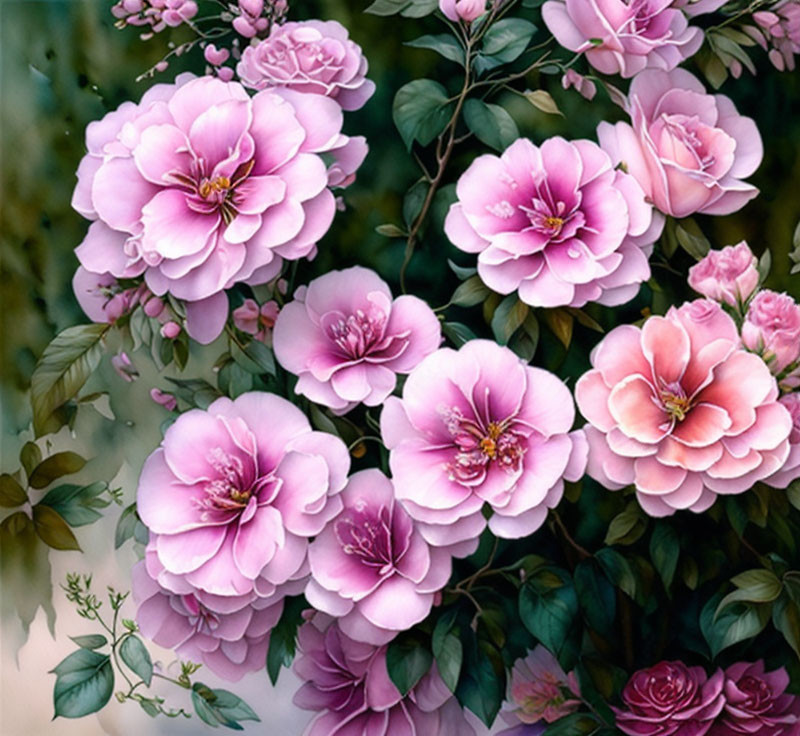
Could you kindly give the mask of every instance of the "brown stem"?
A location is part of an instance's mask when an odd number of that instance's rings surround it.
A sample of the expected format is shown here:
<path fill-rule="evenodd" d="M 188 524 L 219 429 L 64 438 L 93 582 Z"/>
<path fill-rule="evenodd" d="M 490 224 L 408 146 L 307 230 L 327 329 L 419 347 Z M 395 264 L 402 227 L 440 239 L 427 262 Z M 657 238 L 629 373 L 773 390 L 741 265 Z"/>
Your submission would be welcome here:
<path fill-rule="evenodd" d="M 592 554 L 582 546 L 572 537 L 563 521 L 557 511 L 553 509 L 551 511 L 551 515 L 556 525 L 564 538 L 578 554 L 581 560 L 591 558 Z"/>

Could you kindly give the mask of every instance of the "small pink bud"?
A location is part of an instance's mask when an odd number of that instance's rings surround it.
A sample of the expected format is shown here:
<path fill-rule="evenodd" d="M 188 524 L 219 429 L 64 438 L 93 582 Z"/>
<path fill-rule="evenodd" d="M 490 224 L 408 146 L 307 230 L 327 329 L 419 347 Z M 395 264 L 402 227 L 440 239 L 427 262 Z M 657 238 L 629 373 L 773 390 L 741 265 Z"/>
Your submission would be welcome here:
<path fill-rule="evenodd" d="M 140 375 L 131 362 L 129 357 L 124 351 L 111 358 L 111 364 L 114 369 L 121 378 L 128 382 L 132 382 Z"/>
<path fill-rule="evenodd" d="M 165 72 L 169 65 L 166 60 L 162 60 L 155 65 L 155 70 L 160 73 Z"/>
<path fill-rule="evenodd" d="M 264 7 L 264 0 L 239 0 L 239 8 L 244 12 L 251 16 L 256 17 L 260 16 L 262 14 Z"/>
<path fill-rule="evenodd" d="M 144 304 L 144 312 L 149 317 L 155 318 L 160 315 L 164 308 L 164 304 L 162 300 L 156 297 L 153 297 Z"/>
<path fill-rule="evenodd" d="M 151 399 L 158 404 L 170 411 L 174 411 L 177 407 L 177 401 L 173 395 L 163 392 L 156 388 L 152 388 L 150 392 Z"/>
<path fill-rule="evenodd" d="M 181 331 L 181 327 L 178 323 L 173 321 L 169 321 L 162 326 L 160 332 L 162 336 L 167 339 L 175 339 L 180 335 Z"/>
<path fill-rule="evenodd" d="M 220 66 L 229 58 L 230 52 L 226 49 L 218 49 L 213 43 L 206 46 L 204 52 L 204 56 L 206 61 L 213 66 Z"/>
<path fill-rule="evenodd" d="M 231 81 L 234 75 L 234 70 L 229 67 L 220 67 L 217 71 L 217 75 L 219 79 L 225 82 Z"/>
<path fill-rule="evenodd" d="M 240 16 L 235 18 L 232 24 L 234 29 L 242 36 L 246 38 L 251 38 L 256 35 L 256 30 L 244 16 Z"/>

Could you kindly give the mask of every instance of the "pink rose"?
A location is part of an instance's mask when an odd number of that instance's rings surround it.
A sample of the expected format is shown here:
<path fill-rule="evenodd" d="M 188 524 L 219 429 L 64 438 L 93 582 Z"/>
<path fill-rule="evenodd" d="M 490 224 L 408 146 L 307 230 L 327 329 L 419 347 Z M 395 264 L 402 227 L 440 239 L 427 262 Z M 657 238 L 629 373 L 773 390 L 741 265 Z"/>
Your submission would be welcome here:
<path fill-rule="evenodd" d="M 769 485 L 776 488 L 787 488 L 791 482 L 800 477 L 800 393 L 794 392 L 781 397 L 779 401 L 790 413 L 792 420 L 792 429 L 789 436 L 790 450 L 788 457 L 781 469 L 764 481 Z"/>
<path fill-rule="evenodd" d="M 526 658 L 517 660 L 513 667 L 508 689 L 508 701 L 499 714 L 508 725 L 546 723 L 552 723 L 568 715 L 578 709 L 581 705 L 579 683 L 573 671 L 567 676 L 553 655 L 543 645 L 538 645 Z M 509 736 L 514 730 L 504 730 L 497 736 Z M 564 695 L 570 691 L 575 697 L 571 698 Z"/>
<path fill-rule="evenodd" d="M 428 616 L 434 601 L 434 594 L 446 585 L 451 573 L 451 557 L 444 550 L 429 547 L 402 506 L 396 502 L 392 482 L 377 469 L 368 469 L 353 475 L 340 495 L 344 508 L 308 547 L 311 578 L 305 592 L 307 600 L 316 609 L 337 617 L 340 629 L 351 638 L 379 645 L 387 643 L 400 631 L 407 630 Z"/>
<path fill-rule="evenodd" d="M 724 688 L 725 706 L 718 722 L 710 731 L 711 736 L 735 736 L 742 733 L 751 736 L 798 736 L 800 732 L 800 698 L 785 692 L 790 680 L 785 668 L 765 673 L 764 661 L 754 663 L 739 662 L 726 669 Z"/>
<path fill-rule="evenodd" d="M 696 213 L 723 215 L 737 211 L 758 194 L 757 188 L 742 181 L 757 169 L 763 157 L 762 141 L 754 121 L 739 114 L 730 99 L 723 95 L 708 95 L 701 83 L 690 73 L 682 69 L 670 71 L 648 70 L 637 75 L 631 83 L 628 100 L 633 124 L 600 122 L 598 133 L 601 146 L 609 153 L 615 164 L 620 163 L 635 177 L 655 206 L 664 213 L 680 218 Z"/>
<path fill-rule="evenodd" d="M 650 275 L 648 258 L 663 226 L 663 218 L 653 211 L 633 177 L 615 169 L 610 157 L 594 143 L 584 140 L 570 142 L 556 136 L 538 147 L 526 139 L 518 139 L 501 156 L 485 155 L 478 157 L 457 182 L 458 201 L 451 206 L 444 225 L 447 236 L 461 250 L 478 254 L 478 272 L 488 287 L 505 295 L 517 290 L 522 301 L 533 306 L 583 306 L 590 300 L 613 306 L 632 299 Z"/>
<path fill-rule="evenodd" d="M 789 295 L 768 290 L 762 290 L 751 300 L 742 330 L 742 341 L 748 349 L 759 353 L 767 362 L 772 373 L 778 375 L 800 358 L 800 306 Z"/>
<path fill-rule="evenodd" d="M 276 87 L 285 87 L 299 92 L 324 95 L 336 100 L 344 110 L 356 110 L 362 107 L 375 92 L 375 84 L 366 78 L 368 64 L 360 47 L 350 39 L 346 28 L 336 21 L 309 20 L 301 22 L 290 22 L 272 27 L 269 37 L 255 45 L 246 47 L 237 68 L 239 78 L 245 86 L 258 90 Z"/>
<path fill-rule="evenodd" d="M 148 572 L 148 565 L 156 565 L 157 569 L 162 569 L 156 559 L 138 562 L 132 569 L 132 593 L 138 606 L 136 620 L 143 635 L 163 647 L 174 650 L 181 656 L 204 664 L 217 674 L 230 681 L 237 681 L 247 673 L 263 670 L 269 643 L 269 632 L 279 620 L 283 609 L 283 601 L 260 608 L 264 601 L 257 598 L 251 603 L 239 598 L 219 612 L 208 607 L 192 593 L 175 593 L 161 586 Z M 155 555 L 151 549 L 147 556 Z"/>
<path fill-rule="evenodd" d="M 227 298 L 223 291 L 238 282 L 263 283 L 277 276 L 284 258 L 291 260 L 316 254 L 316 241 L 327 231 L 336 210 L 322 153 L 340 159 L 331 175 L 340 181 L 357 169 L 366 151 L 364 140 L 341 135 L 342 109 L 324 96 L 269 89 L 251 98 L 240 84 L 182 74 L 174 84 L 158 84 L 146 92 L 139 104 L 127 102 L 87 128 L 88 153 L 81 162 L 72 203 L 75 209 L 93 222 L 75 254 L 86 271 L 129 279 L 143 274 L 148 287 L 159 296 L 168 293 L 186 303 L 188 333 L 200 342 L 211 342 L 221 331 L 227 317 Z"/>
<path fill-rule="evenodd" d="M 709 679 L 702 667 L 688 667 L 680 662 L 661 662 L 655 666 L 634 673 L 621 693 L 624 709 L 614 708 L 617 728 L 631 736 L 702 736 L 707 733 L 722 710 L 725 700 L 723 692 L 723 673 L 720 669 Z"/>
<path fill-rule="evenodd" d="M 560 45 L 574 52 L 583 53 L 590 64 L 604 74 L 619 74 L 624 77 L 632 77 L 647 67 L 669 71 L 698 51 L 703 41 L 703 32 L 698 28 L 689 26 L 686 16 L 682 12 L 671 7 L 673 0 L 550 0 L 541 7 L 545 23 Z"/>
<path fill-rule="evenodd" d="M 402 400 L 392 396 L 385 403 L 381 418 L 382 437 L 389 451 L 396 494 L 430 545 L 455 546 L 454 555 L 473 549 L 487 522 L 481 511 L 486 503 L 493 509 L 489 527 L 497 537 L 521 538 L 536 531 L 563 494 L 563 477 L 578 479 L 583 473 L 585 450 L 582 435 L 568 435 L 574 419 L 574 405 L 568 389 L 556 376 L 542 369 L 526 365 L 509 349 L 485 340 L 472 340 L 456 351 L 445 347 L 424 360 L 411 374 L 404 385 Z"/>
<path fill-rule="evenodd" d="M 742 241 L 735 246 L 727 246 L 720 250 L 712 250 L 696 264 L 689 269 L 688 283 L 697 292 L 708 298 L 728 305 L 735 308 L 740 308 L 757 288 L 759 283 L 758 262 L 746 242 Z"/>
<path fill-rule="evenodd" d="M 152 560 L 147 569 L 162 587 L 182 596 L 190 593 L 210 609 L 225 613 L 233 604 L 237 609 L 258 599 L 259 609 L 278 602 L 286 595 L 300 593 L 307 582 L 307 545 L 343 507 L 338 494 L 345 485 L 350 457 L 343 442 L 331 434 L 312 431 L 306 417 L 289 401 L 269 393 L 245 393 L 233 401 L 220 397 L 206 411 L 192 410 L 181 415 L 168 429 L 160 448 L 149 456 L 140 475 L 136 504 L 141 520 L 151 531 L 148 551 Z"/>
<path fill-rule="evenodd" d="M 440 324 L 430 307 L 417 297 L 406 295 L 393 300 L 388 285 L 373 271 L 358 266 L 344 270 L 328 272 L 295 292 L 295 299 L 282 309 L 276 321 L 273 340 L 276 358 L 285 369 L 299 376 L 295 391 L 340 413 L 345 413 L 361 402 L 369 406 L 379 406 L 394 389 L 397 373 L 408 373 L 425 357 L 437 349 L 441 342 Z"/>
<path fill-rule="evenodd" d="M 584 429 L 589 445 L 587 474 L 613 491 L 634 483 L 639 503 L 649 516 L 667 516 L 682 508 L 701 513 L 712 505 L 718 494 L 741 494 L 782 467 L 788 458 L 791 421 L 788 410 L 778 402 L 778 386 L 762 360 L 740 348 L 736 324 L 714 301 L 698 300 L 670 310 L 666 317 L 650 317 L 641 328 L 625 325 L 613 329 L 592 352 L 592 369 L 578 380 L 575 393 L 579 409 L 588 422 Z"/>
<path fill-rule="evenodd" d="M 439 9 L 448 19 L 454 22 L 462 21 L 469 22 L 475 20 L 486 12 L 486 0 L 439 0 Z"/>
<path fill-rule="evenodd" d="M 331 736 L 335 734 L 366 734 L 373 736 L 476 736 L 458 703 L 442 680 L 435 665 L 404 698 L 389 678 L 386 662 L 386 647 L 378 647 L 353 641 L 327 616 L 318 614 L 298 630 L 299 655 L 294 662 L 295 673 L 305 682 L 294 696 L 294 705 L 317 713 L 305 731 L 305 736 Z"/>

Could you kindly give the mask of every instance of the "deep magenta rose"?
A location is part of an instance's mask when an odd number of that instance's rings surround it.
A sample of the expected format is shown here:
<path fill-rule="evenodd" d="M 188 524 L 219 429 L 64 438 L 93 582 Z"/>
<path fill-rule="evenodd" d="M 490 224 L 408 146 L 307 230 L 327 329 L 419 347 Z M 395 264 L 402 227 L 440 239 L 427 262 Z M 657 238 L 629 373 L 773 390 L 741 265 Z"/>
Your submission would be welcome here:
<path fill-rule="evenodd" d="M 651 516 L 667 516 L 682 508 L 700 512 L 710 507 L 718 495 L 742 493 L 782 468 L 788 457 L 791 419 L 786 408 L 778 402 L 778 386 L 763 360 L 741 348 L 735 322 L 713 301 L 699 300 L 685 304 L 679 309 L 671 308 L 666 317 L 653 316 L 641 328 L 625 325 L 613 329 L 591 353 L 592 369 L 578 380 L 575 391 L 579 409 L 589 423 L 583 428 L 589 445 L 587 473 L 611 491 L 633 484 L 641 507 Z"/>
<path fill-rule="evenodd" d="M 702 736 L 707 733 L 722 710 L 725 702 L 723 691 L 724 674 L 720 669 L 709 679 L 702 667 L 688 667 L 680 662 L 662 662 L 652 667 L 636 672 L 623 689 L 621 697 L 625 707 L 621 709 L 612 707 L 616 716 L 616 727 L 630 736 Z"/>
<path fill-rule="evenodd" d="M 746 242 L 743 241 L 734 246 L 727 246 L 719 250 L 712 250 L 696 264 L 689 269 L 688 283 L 695 291 L 710 299 L 723 303 L 735 308 L 741 308 L 759 285 L 758 262 Z"/>
<path fill-rule="evenodd" d="M 347 412 L 362 402 L 370 407 L 380 405 L 395 388 L 397 374 L 409 373 L 425 357 L 437 349 L 441 342 L 440 322 L 427 304 L 416 296 L 406 295 L 393 299 L 389 286 L 373 271 L 360 267 L 327 272 L 295 292 L 295 299 L 282 309 L 276 320 L 273 341 L 276 358 L 284 368 L 299 377 L 295 390 L 313 401 L 329 407 L 339 414 Z"/>
<path fill-rule="evenodd" d="M 368 63 L 360 47 L 350 39 L 346 28 L 336 21 L 309 20 L 273 26 L 268 38 L 245 48 L 237 68 L 238 76 L 245 86 L 258 90 L 274 87 L 284 87 L 300 92 L 324 95 L 335 99 L 344 110 L 356 110 L 362 107 L 375 91 L 375 84 L 366 78 Z"/>
<path fill-rule="evenodd" d="M 790 295 L 769 290 L 762 290 L 754 297 L 749 306 L 741 332 L 743 342 L 747 348 L 760 354 L 768 364 L 772 373 L 778 375 L 800 359 L 800 307 Z"/>
<path fill-rule="evenodd" d="M 458 201 L 451 206 L 445 222 L 445 233 L 457 248 L 470 253 L 478 253 L 478 271 L 482 280 L 492 289 L 505 295 L 517 291 L 521 300 L 530 305 L 552 307 L 567 305 L 579 307 L 593 300 L 609 306 L 630 301 L 650 274 L 648 258 L 663 226 L 663 218 L 645 201 L 644 193 L 633 177 L 615 169 L 610 157 L 593 142 L 586 140 L 569 141 L 555 136 L 538 147 L 526 139 L 518 139 L 501 156 L 485 155 L 478 157 L 456 183 Z"/>
<path fill-rule="evenodd" d="M 631 124 L 621 122 L 614 125 L 603 121 L 598 127 L 599 143 L 610 155 L 615 164 L 621 164 L 635 177 L 650 200 L 661 212 L 680 218 L 696 213 L 723 215 L 737 211 L 759 193 L 755 187 L 743 181 L 757 169 L 763 157 L 763 146 L 755 121 L 739 114 L 731 100 L 726 96 L 708 94 L 700 81 L 685 69 L 671 71 L 647 70 L 637 75 L 631 83 L 628 99 Z"/>
<path fill-rule="evenodd" d="M 724 688 L 725 706 L 718 722 L 710 731 L 711 736 L 737 736 L 744 734 L 751 736 L 798 736 L 800 732 L 800 698 L 785 692 L 790 680 L 785 668 L 766 673 L 763 660 L 753 663 L 742 662 L 733 665 L 726 670 Z"/>
<path fill-rule="evenodd" d="M 301 592 L 308 578 L 307 551 L 309 538 L 318 534 L 343 507 L 339 494 L 345 484 L 350 460 L 344 442 L 331 434 L 313 431 L 303 413 L 289 401 L 269 393 L 245 393 L 233 401 L 222 397 L 211 404 L 207 411 L 191 410 L 181 415 L 168 429 L 161 446 L 146 460 L 140 476 L 137 497 L 137 511 L 150 532 L 149 549 L 153 551 L 160 567 L 150 567 L 150 573 L 165 588 L 179 594 L 192 593 L 214 610 L 235 600 L 261 598 L 264 604 L 275 603 L 287 595 Z"/>
<path fill-rule="evenodd" d="M 347 637 L 329 617 L 317 614 L 298 630 L 299 656 L 295 659 L 294 670 L 305 683 L 295 695 L 294 702 L 299 708 L 318 712 L 304 732 L 304 736 L 476 736 L 458 703 L 442 680 L 435 665 L 404 698 L 389 678 L 386 662 L 386 648 L 357 642 Z"/>
<path fill-rule="evenodd" d="M 471 340 L 457 351 L 445 347 L 427 358 L 408 376 L 401 399 L 391 396 L 385 403 L 381 418 L 381 433 L 389 454 L 396 494 L 432 546 L 464 545 L 453 554 L 471 551 L 487 523 L 482 511 L 485 504 L 493 509 L 488 526 L 497 537 L 518 538 L 531 534 L 544 523 L 549 509 L 555 507 L 563 494 L 563 478 L 578 479 L 585 468 L 585 446 L 582 434 L 569 434 L 574 418 L 574 405 L 569 391 L 559 378 L 545 370 L 527 365 L 509 349 L 485 340 Z"/>

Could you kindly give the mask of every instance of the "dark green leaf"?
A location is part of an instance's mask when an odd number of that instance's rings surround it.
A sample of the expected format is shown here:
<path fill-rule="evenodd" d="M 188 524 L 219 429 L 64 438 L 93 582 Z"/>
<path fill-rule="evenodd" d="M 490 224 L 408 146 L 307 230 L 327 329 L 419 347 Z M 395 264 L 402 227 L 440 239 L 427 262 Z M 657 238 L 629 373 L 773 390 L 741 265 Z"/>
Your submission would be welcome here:
<path fill-rule="evenodd" d="M 119 654 L 123 662 L 137 675 L 143 680 L 148 687 L 150 686 L 153 674 L 153 664 L 149 653 L 141 640 L 136 636 L 132 634 L 125 637 L 119 647 Z"/>
<path fill-rule="evenodd" d="M 491 326 L 495 338 L 499 344 L 506 345 L 514 333 L 524 322 L 529 312 L 529 306 L 518 299 L 517 294 L 510 294 L 503 299 L 497 307 L 492 317 Z"/>
<path fill-rule="evenodd" d="M 448 339 L 458 348 L 470 340 L 476 339 L 477 337 L 471 329 L 462 323 L 454 322 L 444 322 L 442 325 L 442 331 L 445 337 Z"/>
<path fill-rule="evenodd" d="M 60 333 L 46 348 L 35 369 L 31 378 L 31 396 L 34 430 L 38 437 L 60 427 L 61 423 L 53 420 L 54 412 L 77 394 L 93 371 L 98 367 L 102 354 L 102 339 L 110 326 L 106 324 L 91 324 L 70 327 Z"/>
<path fill-rule="evenodd" d="M 96 521 L 102 515 L 94 509 L 98 504 L 98 496 L 106 491 L 108 486 L 105 482 L 97 482 L 87 486 L 80 486 L 69 484 L 60 485 L 50 490 L 41 500 L 38 504 L 48 506 L 58 512 L 71 527 L 79 527 Z"/>
<path fill-rule="evenodd" d="M 432 50 L 449 60 L 457 63 L 463 66 L 465 62 L 465 56 L 464 49 L 455 37 L 449 34 L 439 34 L 437 35 L 426 35 L 405 43 L 406 46 Z"/>
<path fill-rule="evenodd" d="M 33 442 L 30 441 L 25 443 L 20 452 L 20 461 L 26 473 L 26 476 L 29 477 L 35 468 L 42 460 L 42 454 L 40 448 Z"/>
<path fill-rule="evenodd" d="M 390 678 L 400 692 L 404 696 L 417 684 L 422 677 L 430 671 L 433 658 L 430 651 L 415 631 L 402 633 L 389 643 L 386 654 L 386 666 Z"/>
<path fill-rule="evenodd" d="M 762 631 L 770 617 L 771 606 L 767 604 L 745 604 L 739 603 L 728 607 L 715 617 L 715 613 L 723 595 L 719 593 L 710 599 L 703 608 L 700 615 L 700 626 L 704 637 L 709 646 L 712 657 L 716 657 L 721 651 L 741 641 L 755 637 Z"/>
<path fill-rule="evenodd" d="M 629 562 L 622 554 L 611 548 L 603 548 L 596 553 L 595 557 L 600 563 L 609 580 L 617 587 L 618 587 L 630 597 L 635 599 L 637 587 L 636 577 Z"/>
<path fill-rule="evenodd" d="M 609 526 L 604 542 L 607 545 L 619 544 L 628 545 L 632 544 L 640 538 L 646 529 L 647 520 L 636 501 L 631 501 L 623 511 L 613 518 Z"/>
<path fill-rule="evenodd" d="M 100 634 L 90 634 L 92 635 L 70 636 L 70 639 L 81 648 L 92 650 L 97 649 L 107 644 L 107 640 L 105 636 Z"/>
<path fill-rule="evenodd" d="M 28 501 L 28 496 L 26 492 L 13 476 L 3 473 L 0 477 L 0 506 L 8 508 L 13 508 L 22 505 Z"/>
<path fill-rule="evenodd" d="M 463 646 L 459 638 L 453 631 L 453 627 L 457 611 L 453 610 L 441 618 L 437 622 L 432 635 L 432 650 L 440 676 L 450 690 L 455 693 L 463 662 Z"/>
<path fill-rule="evenodd" d="M 578 603 L 574 583 L 561 573 L 555 573 L 561 578 L 559 586 L 549 589 L 537 584 L 535 576 L 520 589 L 519 606 L 520 616 L 525 626 L 546 648 L 559 658 L 575 623 L 578 612 Z"/>
<path fill-rule="evenodd" d="M 501 706 L 505 693 L 505 670 L 499 652 L 486 642 L 479 642 L 470 630 L 464 645 L 464 661 L 461 675 L 456 692 L 458 702 L 477 716 L 487 727 L 491 727 Z"/>
<path fill-rule="evenodd" d="M 776 601 L 772 611 L 772 617 L 775 628 L 782 633 L 787 642 L 792 648 L 797 656 L 800 657 L 800 609 L 797 603 L 784 594 Z"/>
<path fill-rule="evenodd" d="M 675 232 L 678 242 L 684 250 L 697 260 L 701 260 L 710 251 L 710 243 L 693 219 L 689 218 L 680 221 L 676 226 Z"/>
<path fill-rule="evenodd" d="M 516 124 L 507 111 L 498 105 L 486 103 L 474 98 L 466 100 L 463 111 L 465 123 L 481 142 L 498 151 L 502 152 L 519 137 L 519 131 Z"/>
<path fill-rule="evenodd" d="M 457 288 L 451 298 L 451 304 L 464 307 L 470 307 L 482 303 L 488 296 L 491 292 L 483 283 L 479 276 L 475 275 L 462 282 Z"/>
<path fill-rule="evenodd" d="M 477 269 L 474 267 L 465 267 L 458 265 L 448 258 L 447 263 L 450 268 L 461 281 L 468 279 L 477 273 Z"/>
<path fill-rule="evenodd" d="M 409 228 L 411 228 L 422 210 L 429 188 L 429 184 L 425 181 L 417 181 L 405 194 L 402 208 L 404 221 Z"/>
<path fill-rule="evenodd" d="M 614 623 L 616 610 L 616 594 L 614 589 L 595 560 L 589 559 L 579 563 L 574 570 L 573 577 L 577 598 L 586 621 L 591 628 L 606 637 L 610 634 Z"/>
<path fill-rule="evenodd" d="M 726 595 L 720 602 L 714 616 L 718 616 L 723 609 L 737 602 L 765 603 L 774 601 L 780 595 L 782 588 L 781 582 L 772 571 L 764 569 L 754 569 L 741 573 L 730 580 L 738 589 Z"/>
<path fill-rule="evenodd" d="M 282 666 L 289 667 L 293 661 L 296 649 L 296 637 L 297 629 L 302 620 L 301 615 L 303 610 L 308 607 L 304 597 L 287 598 L 284 605 L 284 610 L 278 623 L 271 632 L 266 664 L 268 674 L 272 684 L 276 684 L 280 670 Z"/>
<path fill-rule="evenodd" d="M 257 375 L 267 374 L 275 376 L 276 371 L 274 357 L 271 350 L 262 343 L 256 340 L 252 340 L 243 348 L 235 341 L 231 339 L 230 348 L 230 353 L 237 365 L 250 374 Z"/>
<path fill-rule="evenodd" d="M 572 339 L 574 324 L 574 318 L 566 309 L 547 309 L 544 314 L 546 323 L 550 329 L 567 350 L 569 349 Z"/>
<path fill-rule="evenodd" d="M 228 717 L 220 710 L 214 706 L 214 702 L 217 698 L 215 691 L 202 683 L 198 682 L 193 684 L 191 695 L 192 703 L 196 713 L 201 720 L 211 727 L 216 728 L 220 725 L 222 725 L 233 730 L 243 730 L 243 727 L 235 720 Z"/>
<path fill-rule="evenodd" d="M 491 26 L 484 36 L 481 52 L 476 61 L 476 68 L 480 72 L 495 68 L 505 63 L 510 63 L 520 56 L 525 50 L 536 29 L 532 23 L 519 18 L 507 18 L 499 21 Z"/>
<path fill-rule="evenodd" d="M 30 486 L 41 490 L 60 477 L 78 472 L 85 466 L 86 460 L 76 453 L 67 451 L 55 454 L 42 461 L 32 472 L 29 479 Z"/>
<path fill-rule="evenodd" d="M 218 710 L 227 718 L 231 720 L 240 721 L 246 720 L 259 722 L 260 718 L 246 702 L 230 691 L 223 689 L 213 689 L 215 699 L 212 704 L 214 708 Z"/>
<path fill-rule="evenodd" d="M 60 515 L 48 506 L 36 505 L 33 509 L 33 519 L 36 532 L 40 539 L 51 548 L 59 550 L 75 550 L 80 551 L 80 547 L 71 529 Z"/>
<path fill-rule="evenodd" d="M 454 102 L 449 101 L 445 88 L 439 83 L 429 79 L 419 79 L 408 83 L 399 89 L 393 103 L 393 120 L 406 146 L 410 150 L 414 140 L 425 146 L 435 139 L 445 128 L 452 114 Z"/>
<path fill-rule="evenodd" d="M 671 524 L 665 521 L 656 521 L 650 541 L 649 548 L 651 559 L 663 582 L 665 589 L 670 590 L 680 555 L 680 545 L 678 536 Z"/>
<path fill-rule="evenodd" d="M 114 675 L 109 656 L 82 648 L 67 657 L 51 671 L 57 675 L 54 690 L 54 708 L 56 717 L 77 718 L 99 711 L 109 700 L 113 691 Z"/>
<path fill-rule="evenodd" d="M 133 537 L 138 518 L 135 502 L 124 509 L 118 520 L 115 530 L 115 549 L 119 549 L 127 540 Z"/>
<path fill-rule="evenodd" d="M 541 736 L 584 736 L 596 732 L 598 723 L 593 717 L 582 713 L 573 713 L 548 725 Z"/>

